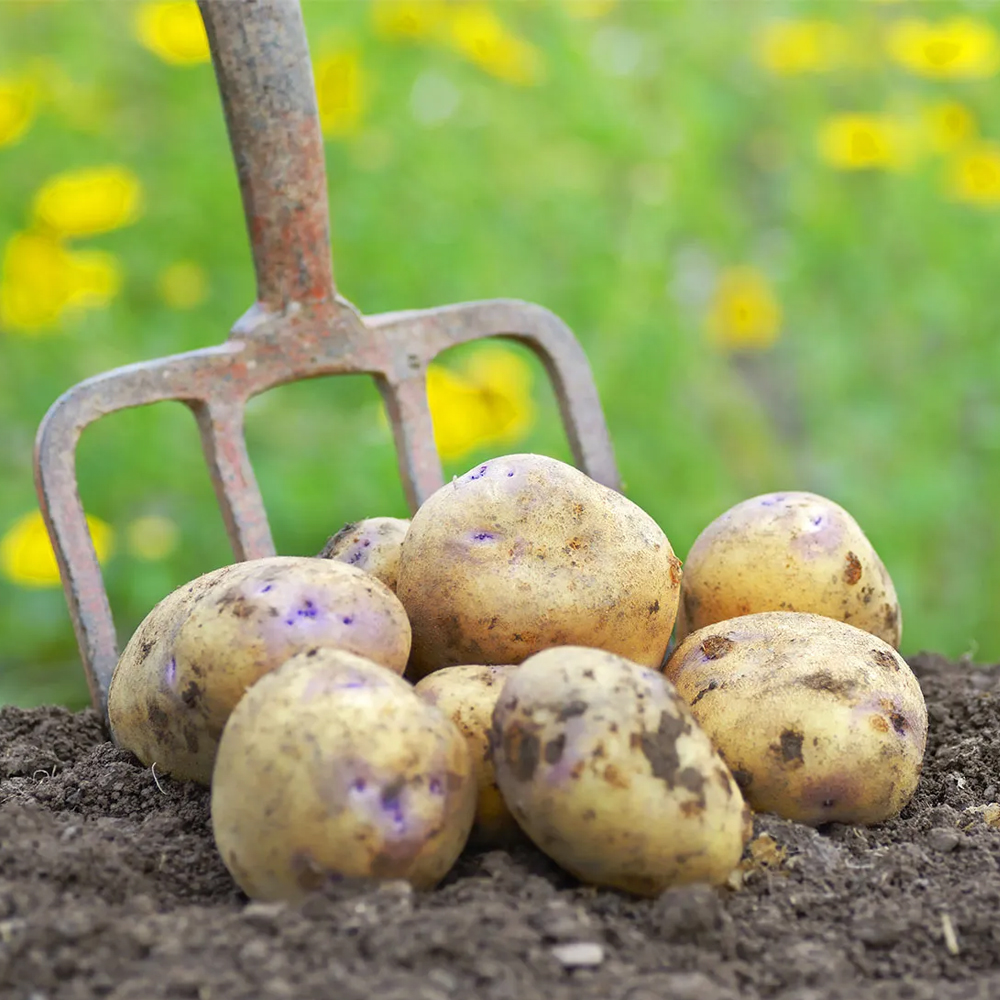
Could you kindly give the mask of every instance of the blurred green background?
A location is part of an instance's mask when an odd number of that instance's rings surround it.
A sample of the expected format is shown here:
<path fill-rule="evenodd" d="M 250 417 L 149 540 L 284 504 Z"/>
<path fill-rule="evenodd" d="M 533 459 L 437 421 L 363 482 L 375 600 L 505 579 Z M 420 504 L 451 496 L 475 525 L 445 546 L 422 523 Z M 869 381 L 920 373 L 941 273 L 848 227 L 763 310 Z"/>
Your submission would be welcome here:
<path fill-rule="evenodd" d="M 501 296 L 539 301 L 575 329 L 593 364 L 628 495 L 658 520 L 682 558 L 701 529 L 736 501 L 775 489 L 813 489 L 850 509 L 885 560 L 902 599 L 905 654 L 928 649 L 985 662 L 1000 659 L 1000 347 L 996 268 L 1000 255 L 999 8 L 974 4 L 687 2 L 576 0 L 305 3 L 327 151 L 335 266 L 340 290 L 366 313 Z M 254 296 L 245 226 L 212 71 L 194 4 L 0 2 L 0 702 L 84 704 L 87 695 L 65 604 L 37 518 L 30 462 L 34 432 L 50 403 L 76 381 L 116 366 L 220 342 Z M 78 455 L 81 493 L 93 524 L 122 638 L 167 591 L 231 558 L 189 411 L 166 404 L 112 416 L 85 432 Z M 406 513 L 391 442 L 373 384 L 356 376 L 291 385 L 256 400 L 248 417 L 248 441 L 280 553 L 312 554 L 348 519 Z M 536 362 L 509 347 L 447 356 L 432 378 L 431 401 L 449 476 L 496 452 L 531 449 L 569 458 L 551 393 Z"/>

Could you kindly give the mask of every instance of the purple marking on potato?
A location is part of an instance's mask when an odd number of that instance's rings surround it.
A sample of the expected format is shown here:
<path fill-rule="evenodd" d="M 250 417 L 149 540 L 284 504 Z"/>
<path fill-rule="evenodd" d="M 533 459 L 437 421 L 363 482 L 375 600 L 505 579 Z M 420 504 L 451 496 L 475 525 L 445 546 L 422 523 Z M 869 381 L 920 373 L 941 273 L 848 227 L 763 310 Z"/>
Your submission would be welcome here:
<path fill-rule="evenodd" d="M 365 539 L 363 542 L 363 547 L 365 548 L 370 547 L 371 543 L 371 539 Z"/>
<path fill-rule="evenodd" d="M 362 792 L 366 789 L 366 781 L 362 778 L 358 778 L 352 783 L 351 787 L 351 791 Z"/>
<path fill-rule="evenodd" d="M 514 477 L 515 473 L 515 471 L 514 470 L 510 470 L 506 473 L 507 477 Z"/>
<path fill-rule="evenodd" d="M 352 565 L 357 564 L 363 557 L 363 550 L 358 549 L 351 555 L 347 562 Z"/>
<path fill-rule="evenodd" d="M 172 657 L 165 668 L 165 680 L 168 687 L 173 687 L 176 681 L 176 672 L 177 668 L 176 659 Z"/>
<path fill-rule="evenodd" d="M 818 515 L 811 519 L 813 525 L 818 526 L 822 523 L 823 519 L 823 515 Z"/>
<path fill-rule="evenodd" d="M 349 625 L 353 624 L 354 620 L 354 616 L 345 616 L 341 618 L 344 625 Z"/>
<path fill-rule="evenodd" d="M 318 613 L 314 603 L 310 600 L 305 600 L 303 607 L 297 610 L 296 614 L 298 617 L 315 618 Z"/>
<path fill-rule="evenodd" d="M 482 465 L 477 472 L 470 473 L 469 476 L 470 480 L 477 480 L 483 477 L 487 471 L 489 465 Z"/>
<path fill-rule="evenodd" d="M 261 594 L 269 592 L 273 589 L 273 584 L 266 584 L 260 591 Z"/>
<path fill-rule="evenodd" d="M 438 778 L 432 778 L 429 783 L 429 792 L 436 795 L 442 793 L 443 789 L 443 784 Z"/>
<path fill-rule="evenodd" d="M 483 531 L 473 534 L 473 539 L 476 541 L 488 541 L 494 540 L 494 535 L 488 532 Z"/>
<path fill-rule="evenodd" d="M 381 804 L 383 811 L 387 813 L 397 827 L 402 827 L 405 823 L 404 811 L 400 799 L 401 788 L 397 784 L 393 784 L 383 791 L 381 798 Z"/>

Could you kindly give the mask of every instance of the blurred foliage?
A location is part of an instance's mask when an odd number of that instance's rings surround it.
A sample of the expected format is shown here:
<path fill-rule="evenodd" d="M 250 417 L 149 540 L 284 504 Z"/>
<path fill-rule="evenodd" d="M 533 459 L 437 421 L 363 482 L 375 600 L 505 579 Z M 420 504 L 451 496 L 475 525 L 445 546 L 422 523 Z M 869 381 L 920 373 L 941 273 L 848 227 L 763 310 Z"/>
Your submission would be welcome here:
<path fill-rule="evenodd" d="M 327 144 L 335 267 L 340 290 L 367 313 L 501 296 L 541 302 L 577 331 L 595 370 L 628 495 L 660 521 L 681 557 L 706 523 L 740 499 L 773 489 L 813 489 L 852 511 L 889 566 L 904 607 L 904 647 L 1000 660 L 1000 355 L 993 264 L 1000 254 L 1000 104 L 995 100 L 1000 10 L 970 3 L 696 2 L 360 0 L 304 5 Z M 0 534 L 4 539 L 0 602 L 0 701 L 84 703 L 86 692 L 62 593 L 51 581 L 51 555 L 39 541 L 31 465 L 32 436 L 50 403 L 75 382 L 112 367 L 220 342 L 253 298 L 252 270 L 236 181 L 203 32 L 192 3 L 61 4 L 0 1 L 0 420 Z M 105 535 L 106 582 L 123 639 L 169 589 L 231 558 L 188 411 L 166 404 L 111 416 L 84 433 L 77 459 L 82 498 Z M 246 434 L 280 553 L 312 554 L 348 519 L 406 513 L 389 433 L 371 381 L 352 377 L 290 385 L 253 401 Z M 541 366 L 514 346 L 488 357 L 473 348 L 444 359 L 429 386 L 448 475 L 500 450 L 570 455 Z"/>

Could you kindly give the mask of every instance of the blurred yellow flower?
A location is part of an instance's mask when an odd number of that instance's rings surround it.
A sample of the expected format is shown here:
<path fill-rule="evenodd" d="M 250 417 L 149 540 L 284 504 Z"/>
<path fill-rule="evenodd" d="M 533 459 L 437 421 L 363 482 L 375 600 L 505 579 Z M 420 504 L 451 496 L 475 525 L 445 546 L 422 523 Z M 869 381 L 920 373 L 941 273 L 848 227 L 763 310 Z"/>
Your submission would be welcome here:
<path fill-rule="evenodd" d="M 818 139 L 819 152 L 823 159 L 834 168 L 845 170 L 858 170 L 879 168 L 898 169 L 906 165 L 912 154 L 910 137 L 907 128 L 902 122 L 884 115 L 848 113 L 831 116 L 821 126 Z"/>
<path fill-rule="evenodd" d="M 132 520 L 126 528 L 126 545 L 130 554 L 145 561 L 159 561 L 170 555 L 177 547 L 180 532 L 175 522 L 168 518 L 160 515 L 145 515 Z"/>
<path fill-rule="evenodd" d="M 455 49 L 487 72 L 505 81 L 521 85 L 530 85 L 540 82 L 544 69 L 541 53 L 533 46 L 510 32 L 492 9 L 484 3 L 475 2 L 459 5 L 451 17 L 451 41 Z"/>
<path fill-rule="evenodd" d="M 952 161 L 948 181 L 949 195 L 957 201 L 986 207 L 1000 205 L 1000 144 L 992 143 L 982 143 L 959 152 Z"/>
<path fill-rule="evenodd" d="M 45 588 L 59 585 L 60 578 L 56 559 L 41 512 L 36 510 L 28 513 L 19 518 L 0 539 L 0 573 L 10 581 L 20 586 L 32 588 Z M 114 548 L 114 531 L 107 523 L 95 517 L 87 516 L 87 522 L 98 559 L 103 564 L 111 555 Z"/>
<path fill-rule="evenodd" d="M 476 447 L 491 444 L 509 444 L 519 439 L 529 430 L 535 418 L 535 407 L 531 393 L 532 370 L 525 360 L 508 350 L 498 347 L 485 347 L 476 352 L 459 372 L 434 364 L 429 367 L 427 377 L 428 400 L 434 424 L 435 441 L 440 455 L 445 461 L 460 458 Z"/>
<path fill-rule="evenodd" d="M 889 30 L 886 45 L 888 53 L 895 61 L 914 74 L 935 79 L 986 77 L 995 74 L 1000 66 L 1000 41 L 994 28 L 986 22 L 966 17 L 935 23 L 909 18 L 896 21 Z"/>
<path fill-rule="evenodd" d="M 975 119 L 971 111 L 964 105 L 956 101 L 945 100 L 933 103 L 922 109 L 921 117 L 927 144 L 934 152 L 947 153 L 964 144 L 975 137 L 977 130 Z"/>
<path fill-rule="evenodd" d="M 364 78 L 358 54 L 353 49 L 345 49 L 327 54 L 317 62 L 314 69 L 319 116 L 322 130 L 325 135 L 333 137 L 345 136 L 355 132 L 360 122 L 364 106 Z"/>
<path fill-rule="evenodd" d="M 563 0 L 563 4 L 568 13 L 574 18 L 582 20 L 591 20 L 606 16 L 617 4 L 619 0 Z"/>
<path fill-rule="evenodd" d="M 133 172 L 123 166 L 112 165 L 102 167 L 86 168 L 64 172 L 49 179 L 35 195 L 33 210 L 35 218 L 54 233 L 67 238 L 88 236 L 106 232 L 128 224 L 136 219 L 141 209 L 142 190 L 140 182 Z"/>
<path fill-rule="evenodd" d="M 176 65 L 187 65 L 201 63 L 210 60 L 210 49 L 202 18 L 194 0 L 166 0 L 166 2 L 146 2 L 139 7 L 135 21 L 136 35 L 142 44 L 165 62 Z"/>
<path fill-rule="evenodd" d="M 168 307 L 178 310 L 188 310 L 196 307 L 206 299 L 208 292 L 208 279 L 205 270 L 196 262 L 183 260 L 175 262 L 163 269 L 158 278 L 157 286 L 161 298 Z"/>
<path fill-rule="evenodd" d="M 766 276 L 754 267 L 742 266 L 723 271 L 718 280 L 710 301 L 707 321 L 708 331 L 713 340 L 721 346 L 731 349 L 767 349 L 778 339 L 782 320 L 780 303 Z"/>
<path fill-rule="evenodd" d="M 442 25 L 447 13 L 445 0 L 375 0 L 373 7 L 373 20 L 377 32 L 385 36 L 418 39 L 434 35 Z"/>
<path fill-rule="evenodd" d="M 843 63 L 849 46 L 849 37 L 844 28 L 833 22 L 822 20 L 776 20 L 763 25 L 755 40 L 755 58 L 761 66 L 775 75 L 786 76 L 804 73 L 830 71 Z"/>
<path fill-rule="evenodd" d="M 14 330 L 32 331 L 55 325 L 68 310 L 103 307 L 117 294 L 121 285 L 121 271 L 117 260 L 113 255 L 100 251 L 70 251 L 50 235 L 31 232 L 13 234 L 6 245 L 0 277 L 0 326 Z"/>
<path fill-rule="evenodd" d="M 31 79 L 20 79 L 9 77 L 0 77 L 0 147 L 14 143 L 26 132 L 34 118 L 37 100 L 37 87 Z"/>

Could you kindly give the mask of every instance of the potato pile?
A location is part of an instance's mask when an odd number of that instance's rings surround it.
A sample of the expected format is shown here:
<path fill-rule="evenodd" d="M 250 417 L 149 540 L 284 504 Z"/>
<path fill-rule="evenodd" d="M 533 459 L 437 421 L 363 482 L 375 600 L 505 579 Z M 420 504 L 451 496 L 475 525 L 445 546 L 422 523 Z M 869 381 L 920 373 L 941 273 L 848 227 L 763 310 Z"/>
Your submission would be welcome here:
<path fill-rule="evenodd" d="M 581 881 L 647 896 L 687 882 L 728 883 L 752 834 L 751 808 L 811 824 L 880 822 L 900 812 L 916 789 L 926 740 L 927 716 L 919 686 L 899 653 L 899 603 L 885 567 L 849 513 L 830 501 L 808 493 L 771 494 L 738 505 L 704 529 L 683 570 L 663 529 L 634 503 L 555 459 L 523 453 L 489 460 L 438 490 L 409 521 L 378 517 L 347 525 L 313 558 L 275 557 L 218 568 L 171 594 L 151 611 L 123 652 L 110 686 L 109 715 L 114 740 L 162 773 L 211 785 L 212 825 L 221 857 L 244 893 L 262 900 L 294 899 L 340 878 L 402 879 L 430 889 L 448 873 L 467 844 L 485 850 L 528 839 Z"/>

